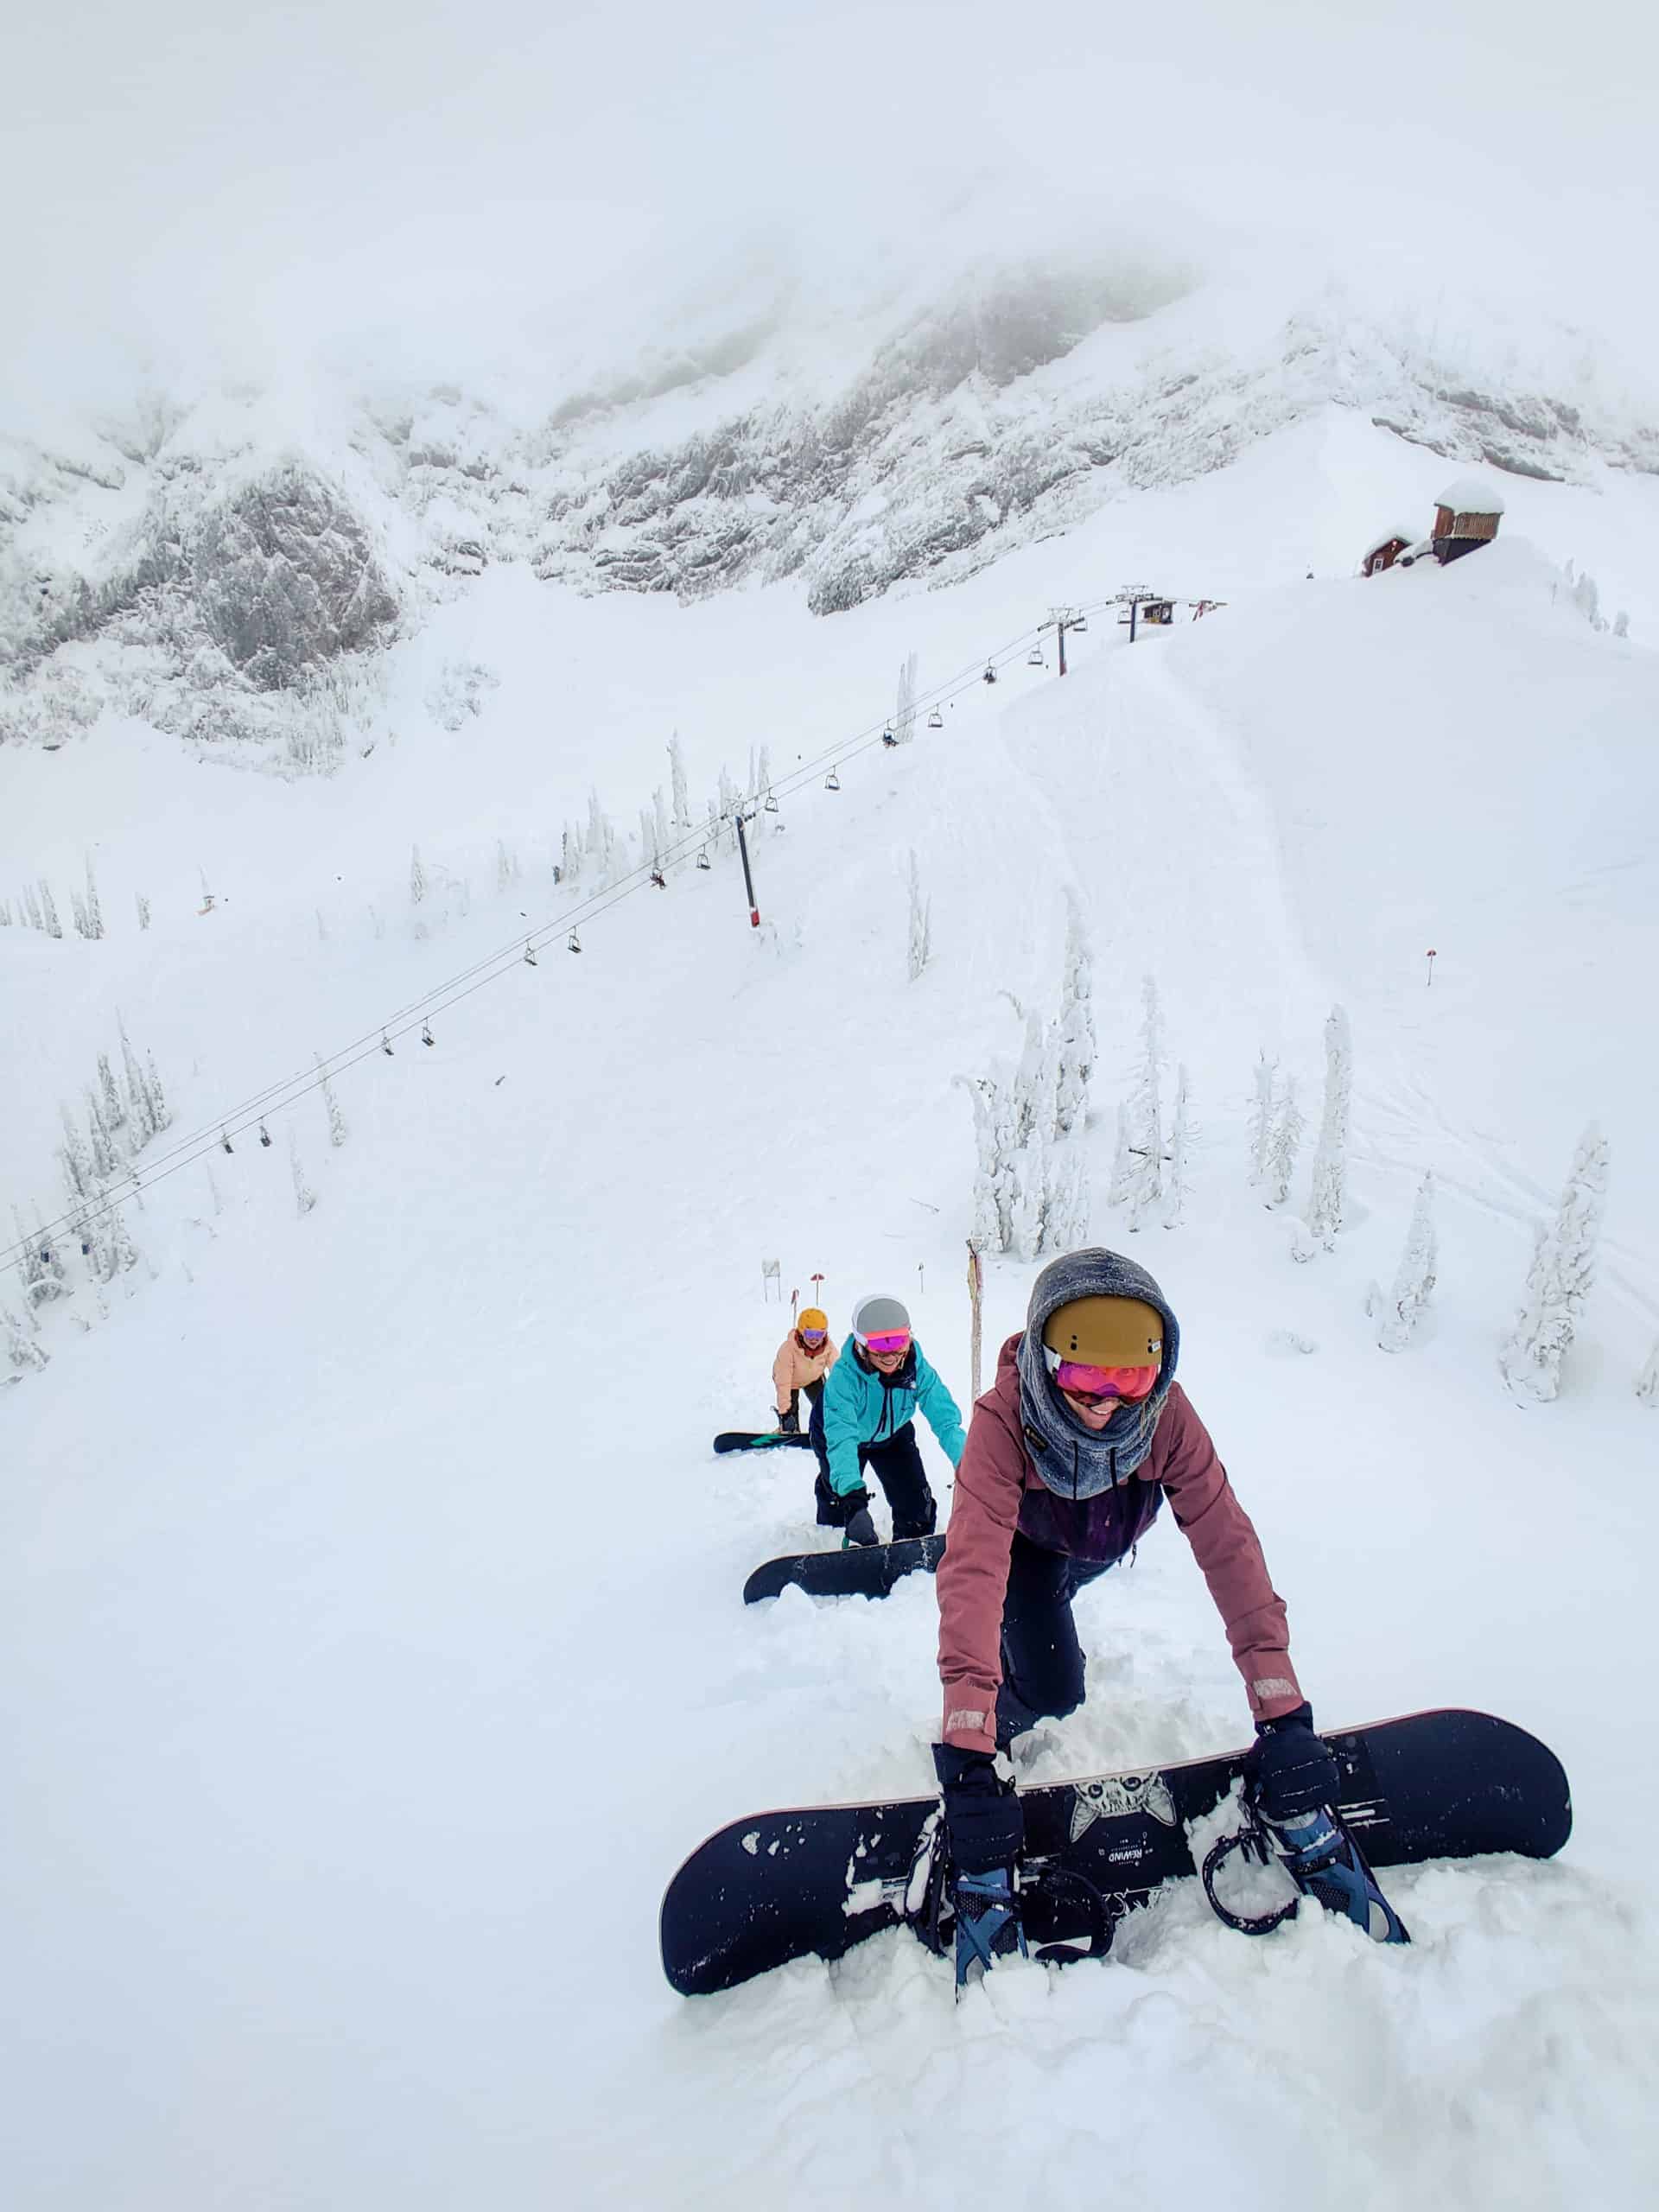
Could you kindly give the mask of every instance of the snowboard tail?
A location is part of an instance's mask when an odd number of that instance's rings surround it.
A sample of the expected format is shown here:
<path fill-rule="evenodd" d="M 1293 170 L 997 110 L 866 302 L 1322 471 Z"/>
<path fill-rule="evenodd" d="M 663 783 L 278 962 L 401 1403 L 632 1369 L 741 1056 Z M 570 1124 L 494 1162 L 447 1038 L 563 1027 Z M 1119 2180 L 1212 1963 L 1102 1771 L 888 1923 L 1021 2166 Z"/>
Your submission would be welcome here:
<path fill-rule="evenodd" d="M 925 1847 L 939 1801 L 932 1796 L 876 1804 L 794 1808 L 753 1815 L 711 1835 L 677 1872 L 664 1897 L 659 1929 L 664 1972 L 675 1990 L 690 1996 L 727 1989 L 799 1956 L 836 1959 L 872 1934 L 908 1923 L 924 1936 Z M 1488 1714 L 1447 1708 L 1325 1735 L 1339 1764 L 1339 1815 L 1375 1868 L 1499 1853 L 1548 1859 L 1564 1847 L 1572 1828 L 1567 1778 L 1553 1752 L 1522 1730 Z M 1116 1920 L 1166 1880 L 1195 1874 L 1185 1824 L 1212 1811 L 1244 1770 L 1245 1750 L 1158 1770 L 1098 1777 L 1022 1790 L 1027 1840 L 1022 1870 L 1027 1929 L 1033 1944 L 1083 1944 L 1099 1956 Z"/>
<path fill-rule="evenodd" d="M 765 1450 L 793 1446 L 810 1449 L 810 1437 L 806 1432 L 772 1431 L 769 1432 L 724 1432 L 716 1435 L 712 1444 L 715 1453 L 721 1455 L 738 1451 Z"/>
<path fill-rule="evenodd" d="M 934 1572 L 944 1552 L 945 1537 L 936 1535 L 887 1543 L 783 1556 L 772 1560 L 753 1572 L 744 1586 L 743 1599 L 748 1605 L 779 1595 L 785 1586 L 797 1586 L 811 1596 L 886 1597 L 902 1577 L 915 1571 Z"/>

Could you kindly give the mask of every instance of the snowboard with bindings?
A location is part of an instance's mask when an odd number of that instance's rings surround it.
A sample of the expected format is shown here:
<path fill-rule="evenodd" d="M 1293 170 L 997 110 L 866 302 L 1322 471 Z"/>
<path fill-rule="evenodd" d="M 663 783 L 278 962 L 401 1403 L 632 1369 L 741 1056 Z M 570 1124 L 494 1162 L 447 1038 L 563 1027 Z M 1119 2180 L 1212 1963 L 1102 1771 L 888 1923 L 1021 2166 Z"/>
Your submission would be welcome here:
<path fill-rule="evenodd" d="M 790 1432 L 779 1430 L 761 1433 L 742 1432 L 723 1432 L 715 1437 L 713 1446 L 715 1452 L 721 1455 L 738 1451 L 768 1450 L 784 1446 L 798 1446 L 810 1449 L 810 1439 L 807 1431 Z"/>
<path fill-rule="evenodd" d="M 878 1804 L 799 1808 L 758 1814 L 721 1828 L 689 1857 L 670 1882 L 660 1912 L 661 1956 L 670 1984 L 685 1996 L 718 1993 L 801 1956 L 836 1959 L 870 1936 L 903 1924 L 938 1949 L 936 1795 Z M 1567 1777 L 1552 1751 L 1522 1729 L 1486 1713 L 1446 1708 L 1324 1734 L 1339 1764 L 1339 1818 L 1375 1868 L 1500 1853 L 1548 1859 L 1565 1845 L 1572 1825 Z M 1116 1923 L 1165 1881 L 1196 1873 L 1186 1824 L 1213 1811 L 1244 1770 L 1245 1750 L 1149 1771 L 1103 1776 L 1021 1790 L 1027 1840 L 1020 1871 L 1020 1910 L 1033 1952 L 1052 1945 L 1059 1961 L 1107 1953 Z"/>
<path fill-rule="evenodd" d="M 744 1586 L 743 1601 L 751 1604 L 779 1595 L 785 1586 L 797 1586 L 811 1596 L 858 1596 L 884 1599 L 903 1576 L 916 1571 L 933 1573 L 944 1551 L 945 1540 L 941 1534 L 880 1544 L 817 1551 L 774 1558 L 752 1572 Z"/>

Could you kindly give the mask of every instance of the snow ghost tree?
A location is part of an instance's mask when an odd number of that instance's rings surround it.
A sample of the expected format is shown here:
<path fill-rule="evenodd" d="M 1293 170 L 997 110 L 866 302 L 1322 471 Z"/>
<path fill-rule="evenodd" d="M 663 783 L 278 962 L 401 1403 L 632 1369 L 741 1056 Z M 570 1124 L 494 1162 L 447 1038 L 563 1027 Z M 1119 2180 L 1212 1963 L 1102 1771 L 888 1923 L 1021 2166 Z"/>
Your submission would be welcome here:
<path fill-rule="evenodd" d="M 1313 1170 L 1311 1195 L 1306 1223 L 1310 1236 L 1331 1249 L 1343 1224 L 1345 1198 L 1346 1153 L 1352 1071 L 1351 1029 L 1344 1010 L 1334 1007 L 1325 1024 L 1326 1074 L 1323 1114 Z"/>
<path fill-rule="evenodd" d="M 418 848 L 415 845 L 412 849 L 410 877 L 410 888 L 411 903 L 417 906 L 424 900 L 427 890 L 427 880 Z"/>
<path fill-rule="evenodd" d="M 912 651 L 900 667 L 893 723 L 893 735 L 899 744 L 907 744 L 912 741 L 915 715 L 915 703 L 918 657 Z"/>
<path fill-rule="evenodd" d="M 1142 1063 L 1136 1087 L 1129 1106 L 1133 1164 L 1128 1196 L 1130 1232 L 1138 1231 L 1147 1213 L 1160 1200 L 1163 1192 L 1163 1137 L 1160 1096 L 1160 1076 L 1163 1057 L 1161 1021 L 1155 979 L 1148 975 L 1143 981 Z"/>
<path fill-rule="evenodd" d="M 982 1251 L 1006 1251 L 1012 1248 L 1016 1186 L 1014 1162 L 1017 1153 L 1011 1086 L 994 1076 L 971 1077 L 957 1075 L 952 1084 L 967 1093 L 973 1110 L 976 1152 L 973 1216 L 973 1242 Z"/>
<path fill-rule="evenodd" d="M 1390 1292 L 1382 1306 L 1376 1339 L 1379 1349 L 1397 1353 L 1408 1348 L 1417 1333 L 1423 1312 L 1435 1287 L 1438 1264 L 1437 1243 L 1433 1220 L 1433 1184 L 1432 1172 L 1426 1172 L 1418 1191 L 1406 1243 Z"/>
<path fill-rule="evenodd" d="M 1178 1228 L 1183 1219 L 1185 1201 L 1191 1190 L 1187 1177 L 1192 1132 L 1188 1104 L 1188 1078 L 1185 1065 L 1178 1065 L 1176 1093 L 1170 1142 L 1170 1160 L 1164 1196 L 1163 1225 L 1167 1229 Z"/>
<path fill-rule="evenodd" d="M 1274 1124 L 1274 1089 L 1277 1062 L 1269 1061 L 1264 1052 L 1259 1053 L 1254 1073 L 1254 1096 L 1249 1128 L 1250 1164 L 1249 1180 L 1252 1185 L 1259 1185 L 1267 1179 L 1268 1160 Z"/>
<path fill-rule="evenodd" d="M 668 747 L 671 767 L 671 817 L 673 830 L 682 833 L 690 830 L 691 823 L 687 780 L 683 752 L 677 730 L 671 736 Z"/>
<path fill-rule="evenodd" d="M 1659 1340 L 1656 1340 L 1644 1365 L 1638 1374 L 1635 1388 L 1638 1401 L 1649 1408 L 1659 1406 Z"/>
<path fill-rule="evenodd" d="M 1122 1205 L 1128 1196 L 1135 1163 L 1128 1102 L 1120 1102 L 1116 1111 L 1116 1139 L 1112 1168 L 1108 1193 L 1108 1205 Z"/>
<path fill-rule="evenodd" d="M 315 1056 L 319 1075 L 319 1085 L 327 1116 L 331 1144 L 336 1147 L 342 1147 L 346 1141 L 348 1130 L 332 1084 L 323 1057 L 319 1054 Z"/>
<path fill-rule="evenodd" d="M 1300 1109 L 1296 1077 L 1287 1073 L 1273 1115 L 1262 1176 L 1268 1189 L 1268 1205 L 1282 1205 L 1287 1200 L 1306 1125 Z"/>
<path fill-rule="evenodd" d="M 1056 1127 L 1058 1134 L 1081 1133 L 1086 1122 L 1090 1083 L 1097 1051 L 1092 1007 L 1092 960 L 1080 900 L 1073 890 L 1067 889 L 1068 917 L 1058 1031 Z"/>
<path fill-rule="evenodd" d="M 908 979 L 913 982 L 920 977 L 931 957 L 931 899 L 923 899 L 916 853 L 912 848 L 909 852 L 908 868 L 909 904 L 907 964 Z"/>
<path fill-rule="evenodd" d="M 295 1129 L 290 1122 L 288 1135 L 291 1171 L 298 1215 L 302 1218 L 316 1205 L 317 1197 L 308 1183 L 299 1153 Z"/>
<path fill-rule="evenodd" d="M 1581 1135 L 1554 1222 L 1539 1232 L 1521 1310 L 1499 1353 L 1500 1368 L 1513 1391 L 1546 1403 L 1558 1395 L 1561 1360 L 1573 1341 L 1594 1274 L 1596 1248 L 1607 1186 L 1609 1153 L 1607 1141 L 1592 1123 Z"/>

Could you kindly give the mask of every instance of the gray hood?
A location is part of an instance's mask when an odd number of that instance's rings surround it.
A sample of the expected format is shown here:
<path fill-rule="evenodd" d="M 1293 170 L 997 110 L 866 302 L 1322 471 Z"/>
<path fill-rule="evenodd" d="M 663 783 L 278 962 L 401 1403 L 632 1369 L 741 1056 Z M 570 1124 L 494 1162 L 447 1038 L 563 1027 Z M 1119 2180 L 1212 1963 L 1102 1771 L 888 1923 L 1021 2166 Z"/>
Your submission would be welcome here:
<path fill-rule="evenodd" d="M 1158 1284 L 1146 1270 L 1128 1258 L 1102 1248 L 1090 1248 L 1063 1255 L 1043 1268 L 1033 1286 L 1019 1352 L 1021 1424 L 1032 1464 L 1046 1488 L 1066 1499 L 1088 1499 L 1131 1478 L 1145 1459 L 1174 1378 L 1179 1350 L 1179 1326 Z M 1160 1313 L 1165 1324 L 1162 1363 L 1158 1382 L 1146 1401 L 1121 1406 L 1103 1431 L 1090 1433 L 1073 1413 L 1047 1371 L 1042 1348 L 1042 1327 L 1058 1307 L 1091 1294 L 1140 1299 Z"/>

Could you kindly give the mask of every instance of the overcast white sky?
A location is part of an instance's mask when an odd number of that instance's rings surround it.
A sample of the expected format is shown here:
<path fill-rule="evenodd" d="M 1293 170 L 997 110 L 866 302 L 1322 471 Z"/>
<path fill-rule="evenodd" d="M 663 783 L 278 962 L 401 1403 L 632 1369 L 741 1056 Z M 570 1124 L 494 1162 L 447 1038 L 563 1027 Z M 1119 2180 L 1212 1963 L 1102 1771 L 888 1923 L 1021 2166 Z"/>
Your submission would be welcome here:
<path fill-rule="evenodd" d="M 677 291 L 765 239 L 828 291 L 894 257 L 924 261 L 949 228 L 941 212 L 971 191 L 975 221 L 1014 239 L 1113 226 L 1127 207 L 1195 210 L 1227 244 L 1265 230 L 1300 236 L 1313 255 L 1403 248 L 1629 337 L 1647 327 L 1659 191 L 1659 38 L 1651 0 L 1206 0 L 1172 6 L 968 0 L 711 0 L 702 6 L 529 4 L 529 0 L 303 0 L 243 16 L 212 0 L 60 0 L 10 15 L 0 44 L 0 242 L 8 340 L 0 404 L 16 427 L 33 394 L 102 386 L 142 348 L 168 371 L 368 354 L 424 372 L 556 352 L 573 336 L 625 349 Z"/>

